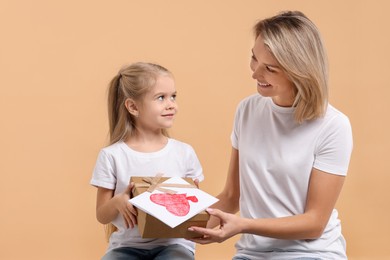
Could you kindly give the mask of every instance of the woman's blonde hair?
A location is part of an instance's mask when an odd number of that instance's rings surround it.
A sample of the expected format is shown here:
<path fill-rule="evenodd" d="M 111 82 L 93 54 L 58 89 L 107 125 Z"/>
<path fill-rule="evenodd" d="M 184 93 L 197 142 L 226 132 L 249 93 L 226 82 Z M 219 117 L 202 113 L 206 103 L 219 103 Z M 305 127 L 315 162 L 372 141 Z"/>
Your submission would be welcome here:
<path fill-rule="evenodd" d="M 155 84 L 159 76 L 166 75 L 173 77 L 172 73 L 162 66 L 157 64 L 141 62 L 137 62 L 122 68 L 114 78 L 110 82 L 108 90 L 108 107 L 109 129 L 110 144 L 125 140 L 130 136 L 134 134 L 136 130 L 135 117 L 131 114 L 129 112 L 125 106 L 125 101 L 130 98 L 136 101 L 141 101 L 144 96 Z M 105 225 L 106 240 L 108 241 L 112 233 L 116 231 L 117 229 L 112 223 Z M 162 129 L 162 134 L 168 137 L 168 133 L 166 129 Z"/>
<path fill-rule="evenodd" d="M 261 35 L 264 42 L 281 66 L 296 87 L 295 92 L 295 100 L 293 105 L 295 109 L 294 117 L 297 122 L 301 123 L 306 120 L 315 119 L 324 115 L 328 101 L 328 64 L 326 52 L 319 31 L 312 21 L 307 18 L 302 12 L 296 11 L 288 11 L 260 21 L 254 27 L 255 38 Z"/>

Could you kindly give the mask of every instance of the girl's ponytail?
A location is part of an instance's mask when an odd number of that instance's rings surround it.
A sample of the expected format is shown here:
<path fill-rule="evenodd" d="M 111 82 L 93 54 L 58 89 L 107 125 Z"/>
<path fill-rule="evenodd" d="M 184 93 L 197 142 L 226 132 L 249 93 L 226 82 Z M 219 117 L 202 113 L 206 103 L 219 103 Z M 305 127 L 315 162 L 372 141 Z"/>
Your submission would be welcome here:
<path fill-rule="evenodd" d="M 127 87 L 123 85 L 123 77 L 120 71 L 111 81 L 109 85 L 108 94 L 108 113 L 109 123 L 110 145 L 118 141 L 125 139 L 127 135 L 131 130 L 132 121 L 131 116 L 126 109 L 124 104 L 127 97 L 125 88 Z"/>
<path fill-rule="evenodd" d="M 113 134 L 115 128 L 118 122 L 118 100 L 119 82 L 121 75 L 117 74 L 111 81 L 109 85 L 108 92 L 108 112 L 109 126 L 110 144 L 112 144 Z"/>

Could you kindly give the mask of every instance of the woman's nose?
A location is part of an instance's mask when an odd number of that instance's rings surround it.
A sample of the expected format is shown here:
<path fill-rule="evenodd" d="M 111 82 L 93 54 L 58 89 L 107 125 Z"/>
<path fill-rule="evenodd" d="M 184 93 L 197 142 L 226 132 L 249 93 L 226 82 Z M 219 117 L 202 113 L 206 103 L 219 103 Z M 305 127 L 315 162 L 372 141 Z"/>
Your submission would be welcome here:
<path fill-rule="evenodd" d="M 252 73 L 252 78 L 255 79 L 256 79 L 255 72 L 254 70 Z"/>
<path fill-rule="evenodd" d="M 252 77 L 253 79 L 257 79 L 261 73 L 261 68 L 258 66 L 254 68 L 252 73 Z"/>

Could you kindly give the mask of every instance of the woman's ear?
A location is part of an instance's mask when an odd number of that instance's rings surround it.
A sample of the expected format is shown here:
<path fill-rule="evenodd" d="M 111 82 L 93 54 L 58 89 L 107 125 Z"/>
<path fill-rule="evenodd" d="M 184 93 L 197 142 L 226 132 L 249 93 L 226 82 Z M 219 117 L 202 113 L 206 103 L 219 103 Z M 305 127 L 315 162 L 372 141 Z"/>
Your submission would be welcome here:
<path fill-rule="evenodd" d="M 125 101 L 125 106 L 129 113 L 136 117 L 138 117 L 139 113 L 138 107 L 136 103 L 133 99 L 129 98 L 128 97 Z"/>

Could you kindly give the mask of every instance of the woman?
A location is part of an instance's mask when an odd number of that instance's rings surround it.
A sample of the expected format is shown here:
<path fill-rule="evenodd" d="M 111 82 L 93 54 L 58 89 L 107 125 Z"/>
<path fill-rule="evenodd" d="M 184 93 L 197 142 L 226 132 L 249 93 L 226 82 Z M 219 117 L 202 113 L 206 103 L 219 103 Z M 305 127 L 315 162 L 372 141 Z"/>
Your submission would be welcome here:
<path fill-rule="evenodd" d="M 237 234 L 242 233 L 241 239 L 236 244 L 237 252 L 234 259 L 346 259 L 345 241 L 342 235 L 337 211 L 334 207 L 341 191 L 348 168 L 352 147 L 352 133 L 348 118 L 328 103 L 328 71 L 326 53 L 318 29 L 302 12 L 283 12 L 273 17 L 259 21 L 254 28 L 256 38 L 252 51 L 253 55 L 250 64 L 257 87 L 258 94 L 245 98 L 238 106 L 231 138 L 232 142 L 231 158 L 225 188 L 217 197 L 221 200 L 208 210 L 212 217 L 207 228 L 193 227 L 189 228 L 204 235 L 192 241 L 203 244 L 223 241 Z M 234 215 L 239 209 L 241 217 Z M 219 224 L 219 228 L 211 229 Z"/>

